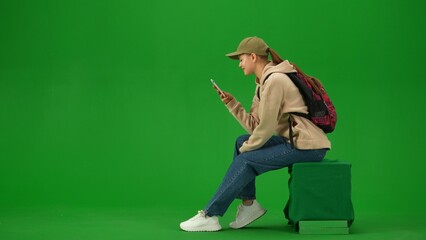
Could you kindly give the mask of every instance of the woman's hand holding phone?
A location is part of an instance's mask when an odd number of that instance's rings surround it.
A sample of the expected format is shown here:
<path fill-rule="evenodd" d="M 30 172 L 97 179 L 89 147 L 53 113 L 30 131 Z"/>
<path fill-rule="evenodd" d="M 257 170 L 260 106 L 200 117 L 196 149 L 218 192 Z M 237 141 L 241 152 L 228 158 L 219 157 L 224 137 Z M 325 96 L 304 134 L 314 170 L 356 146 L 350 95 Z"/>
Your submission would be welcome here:
<path fill-rule="evenodd" d="M 213 79 L 211 79 L 211 81 L 213 85 L 213 87 L 217 92 L 221 98 L 222 102 L 225 102 L 223 103 L 228 104 L 233 98 L 233 96 L 229 93 L 221 90 L 217 84 L 215 83 Z"/>

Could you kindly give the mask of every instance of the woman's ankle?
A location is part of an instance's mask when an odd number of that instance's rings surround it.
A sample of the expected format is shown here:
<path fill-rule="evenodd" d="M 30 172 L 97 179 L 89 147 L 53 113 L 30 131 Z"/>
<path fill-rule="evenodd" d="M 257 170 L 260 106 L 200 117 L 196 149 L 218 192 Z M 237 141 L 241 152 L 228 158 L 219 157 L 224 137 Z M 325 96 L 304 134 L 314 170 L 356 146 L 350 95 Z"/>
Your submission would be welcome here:
<path fill-rule="evenodd" d="M 253 204 L 254 200 L 255 199 L 251 200 L 242 200 L 242 204 L 245 206 L 251 206 Z"/>

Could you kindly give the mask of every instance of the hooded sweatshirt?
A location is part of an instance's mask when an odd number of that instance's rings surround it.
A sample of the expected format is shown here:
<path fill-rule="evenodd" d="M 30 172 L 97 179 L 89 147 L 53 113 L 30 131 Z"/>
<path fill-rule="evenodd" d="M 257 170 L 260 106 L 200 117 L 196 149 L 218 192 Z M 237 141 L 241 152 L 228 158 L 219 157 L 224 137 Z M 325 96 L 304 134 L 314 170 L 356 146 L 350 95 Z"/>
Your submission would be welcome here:
<path fill-rule="evenodd" d="M 248 114 L 241 104 L 234 98 L 226 105 L 230 112 L 250 135 L 249 139 L 239 148 L 240 152 L 245 152 L 255 150 L 261 148 L 273 135 L 282 136 L 289 140 L 289 116 L 293 121 L 293 140 L 295 148 L 303 150 L 314 149 L 330 149 L 331 145 L 325 133 L 311 121 L 305 118 L 298 116 L 288 114 L 291 112 L 298 112 L 307 114 L 308 110 L 305 104 L 302 96 L 297 87 L 285 73 L 297 72 L 287 60 L 279 64 L 268 63 L 265 67 L 261 78 L 256 80 L 256 89 L 251 108 Z M 269 77 L 265 80 L 269 74 Z"/>

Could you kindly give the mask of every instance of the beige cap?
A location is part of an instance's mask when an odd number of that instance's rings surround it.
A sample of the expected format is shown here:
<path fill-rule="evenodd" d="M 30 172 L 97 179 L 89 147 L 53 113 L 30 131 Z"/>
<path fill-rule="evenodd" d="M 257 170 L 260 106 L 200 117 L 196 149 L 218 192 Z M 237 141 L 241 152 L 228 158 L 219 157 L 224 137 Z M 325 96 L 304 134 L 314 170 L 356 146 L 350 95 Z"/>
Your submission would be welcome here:
<path fill-rule="evenodd" d="M 244 54 L 249 54 L 253 53 L 260 56 L 267 56 L 268 54 L 267 49 L 269 48 L 267 44 L 260 38 L 259 38 L 255 36 L 253 37 L 248 37 L 242 40 L 239 45 L 236 51 L 232 53 L 226 54 L 229 58 L 234 59 L 234 60 L 239 59 L 239 55 Z"/>

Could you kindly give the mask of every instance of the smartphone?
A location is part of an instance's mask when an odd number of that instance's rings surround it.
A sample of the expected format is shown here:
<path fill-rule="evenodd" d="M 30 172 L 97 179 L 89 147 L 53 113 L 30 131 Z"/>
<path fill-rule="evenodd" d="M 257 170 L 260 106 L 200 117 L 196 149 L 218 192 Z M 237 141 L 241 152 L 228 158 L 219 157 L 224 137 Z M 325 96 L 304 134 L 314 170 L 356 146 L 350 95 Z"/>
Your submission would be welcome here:
<path fill-rule="evenodd" d="M 213 79 L 210 79 L 211 82 L 219 92 L 221 96 L 225 97 L 226 95 L 224 93 L 215 82 Z"/>

